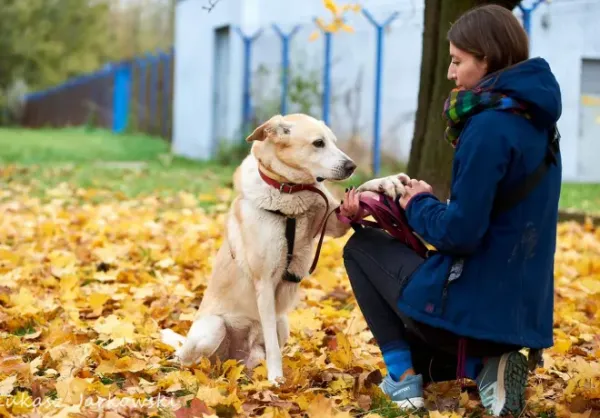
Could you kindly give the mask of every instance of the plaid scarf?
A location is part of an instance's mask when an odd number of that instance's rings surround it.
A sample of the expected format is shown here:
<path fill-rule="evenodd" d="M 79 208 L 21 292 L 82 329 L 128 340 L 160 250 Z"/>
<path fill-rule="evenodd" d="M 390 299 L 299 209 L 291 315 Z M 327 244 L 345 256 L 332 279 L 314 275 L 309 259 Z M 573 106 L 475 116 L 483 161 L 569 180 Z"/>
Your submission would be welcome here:
<path fill-rule="evenodd" d="M 466 121 L 472 116 L 484 110 L 489 109 L 507 110 L 524 116 L 529 118 L 525 106 L 521 103 L 503 94 L 490 91 L 484 91 L 480 88 L 476 88 L 472 90 L 461 90 L 456 88 L 452 90 L 444 105 L 443 117 L 446 119 L 447 125 L 445 132 L 445 139 L 455 148 L 458 143 L 459 136 L 463 128 Z"/>

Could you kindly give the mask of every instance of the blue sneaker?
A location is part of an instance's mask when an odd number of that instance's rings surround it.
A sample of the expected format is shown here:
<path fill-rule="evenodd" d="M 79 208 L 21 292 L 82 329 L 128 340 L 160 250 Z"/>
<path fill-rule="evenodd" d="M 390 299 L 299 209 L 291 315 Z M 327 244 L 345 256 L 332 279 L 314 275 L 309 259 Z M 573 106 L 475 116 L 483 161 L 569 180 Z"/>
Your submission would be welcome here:
<path fill-rule="evenodd" d="M 527 382 L 528 368 L 527 360 L 525 356 L 519 352 L 511 352 L 498 357 L 490 358 L 485 365 L 476 380 L 482 403 L 488 413 L 494 416 L 501 416 L 510 412 L 514 416 L 519 416 L 522 412 L 525 406 L 525 391 Z"/>
<path fill-rule="evenodd" d="M 402 409 L 418 409 L 424 407 L 423 390 L 423 383 L 421 375 L 407 375 L 404 380 L 399 382 L 395 381 L 387 374 L 379 386 L 384 393 Z"/>

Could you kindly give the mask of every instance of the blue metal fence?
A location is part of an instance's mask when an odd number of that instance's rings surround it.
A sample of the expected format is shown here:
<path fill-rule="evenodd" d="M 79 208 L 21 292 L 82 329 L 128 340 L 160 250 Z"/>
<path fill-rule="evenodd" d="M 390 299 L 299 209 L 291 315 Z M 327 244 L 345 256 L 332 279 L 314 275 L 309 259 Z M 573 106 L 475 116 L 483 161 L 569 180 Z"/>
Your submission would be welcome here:
<path fill-rule="evenodd" d="M 174 50 L 157 52 L 121 62 L 108 64 L 100 70 L 71 79 L 57 86 L 27 95 L 22 125 L 30 127 L 44 127 L 77 126 L 93 122 L 97 126 L 109 129 L 116 133 L 121 133 L 129 129 L 161 136 L 167 139 L 171 137 L 173 91 L 172 86 Z"/>
<path fill-rule="evenodd" d="M 94 109 L 98 117 L 96 123 L 119 133 L 131 127 L 139 131 L 160 135 L 170 139 L 172 113 L 174 50 L 160 51 L 120 63 L 112 63 L 95 72 L 69 80 L 58 86 L 26 96 L 25 124 L 30 126 L 78 124 L 84 123 L 89 116 L 90 109 Z M 381 94 L 384 30 L 398 16 L 397 12 L 393 13 L 382 23 L 377 22 L 368 10 L 363 9 L 362 14 L 376 29 L 376 41 L 373 119 L 373 170 L 376 175 L 380 172 L 381 122 Z M 245 34 L 240 28 L 235 27 L 243 43 L 244 64 L 241 114 L 243 131 L 248 131 L 253 120 L 251 96 L 251 59 L 253 42 L 263 33 L 261 28 L 252 34 Z M 314 22 L 324 33 L 323 83 L 322 90 L 322 119 L 328 124 L 330 120 L 330 101 L 332 34 L 324 30 L 314 18 Z M 282 66 L 280 112 L 286 115 L 288 93 L 289 44 L 301 26 L 295 26 L 289 33 L 285 33 L 274 23 L 272 28 L 280 37 L 282 44 Z M 524 28 L 529 35 L 531 16 L 536 7 L 545 0 L 535 0 L 530 8 L 520 6 Z"/>

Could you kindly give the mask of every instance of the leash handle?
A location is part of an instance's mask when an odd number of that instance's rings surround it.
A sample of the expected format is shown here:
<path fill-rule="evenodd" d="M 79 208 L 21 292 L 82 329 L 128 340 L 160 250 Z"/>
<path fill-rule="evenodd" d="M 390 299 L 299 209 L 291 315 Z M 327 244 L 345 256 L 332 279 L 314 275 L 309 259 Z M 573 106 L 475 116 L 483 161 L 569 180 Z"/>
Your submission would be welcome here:
<path fill-rule="evenodd" d="M 395 200 L 391 202 L 386 195 L 379 193 L 379 200 L 367 197 L 361 198 L 359 204 L 367 213 L 375 218 L 376 222 L 368 221 L 364 219 L 356 220 L 352 220 L 338 213 L 338 219 L 347 224 L 357 223 L 361 225 L 368 226 L 384 230 L 398 240 L 402 242 L 421 256 L 425 258 L 427 254 L 427 248 L 424 244 L 413 232 L 409 225 L 405 214 Z"/>

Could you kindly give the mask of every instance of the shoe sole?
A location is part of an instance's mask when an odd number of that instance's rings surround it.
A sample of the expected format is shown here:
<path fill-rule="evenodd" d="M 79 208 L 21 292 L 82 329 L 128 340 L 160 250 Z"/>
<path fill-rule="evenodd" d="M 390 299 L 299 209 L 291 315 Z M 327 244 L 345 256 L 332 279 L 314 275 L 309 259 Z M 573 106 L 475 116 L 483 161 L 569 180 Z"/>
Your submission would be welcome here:
<path fill-rule="evenodd" d="M 525 388 L 527 383 L 528 371 L 528 366 L 526 358 L 521 353 L 511 353 L 501 358 L 498 370 L 498 401 L 493 411 L 494 415 L 501 416 L 510 413 L 514 416 L 519 416 L 525 407 Z M 508 392 L 506 386 L 510 389 Z"/>
<path fill-rule="evenodd" d="M 410 409 L 419 409 L 424 407 L 424 399 L 421 397 L 413 397 L 415 398 L 411 398 L 403 400 L 398 401 L 394 401 L 397 406 L 401 409 L 407 410 Z"/>

